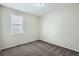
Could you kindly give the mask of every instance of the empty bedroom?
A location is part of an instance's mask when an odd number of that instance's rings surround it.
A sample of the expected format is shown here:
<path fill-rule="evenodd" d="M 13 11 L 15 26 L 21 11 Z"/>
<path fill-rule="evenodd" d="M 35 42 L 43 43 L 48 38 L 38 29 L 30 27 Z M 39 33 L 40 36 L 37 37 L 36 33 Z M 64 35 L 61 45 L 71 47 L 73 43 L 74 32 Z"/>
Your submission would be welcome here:
<path fill-rule="evenodd" d="M 79 56 L 79 3 L 0 3 L 0 56 Z"/>

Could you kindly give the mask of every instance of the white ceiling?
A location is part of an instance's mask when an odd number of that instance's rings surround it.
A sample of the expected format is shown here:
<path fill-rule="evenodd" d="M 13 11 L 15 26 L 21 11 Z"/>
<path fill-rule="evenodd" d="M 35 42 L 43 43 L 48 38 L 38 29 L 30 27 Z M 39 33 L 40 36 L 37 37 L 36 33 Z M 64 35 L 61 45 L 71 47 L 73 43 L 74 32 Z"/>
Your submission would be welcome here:
<path fill-rule="evenodd" d="M 53 11 L 60 9 L 64 7 L 75 5 L 79 5 L 76 3 L 45 3 L 47 4 L 43 7 L 37 7 L 33 6 L 33 3 L 3 3 L 5 4 L 0 4 L 6 7 L 12 8 L 17 10 L 21 11 L 32 14 L 36 16 L 43 16 L 47 14 L 52 12 Z"/>

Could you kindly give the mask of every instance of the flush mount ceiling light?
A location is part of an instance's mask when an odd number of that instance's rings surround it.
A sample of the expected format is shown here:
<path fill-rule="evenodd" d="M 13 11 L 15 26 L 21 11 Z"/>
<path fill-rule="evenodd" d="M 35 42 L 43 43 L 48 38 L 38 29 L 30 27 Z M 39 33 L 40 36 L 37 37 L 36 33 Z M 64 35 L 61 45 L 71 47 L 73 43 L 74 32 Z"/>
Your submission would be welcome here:
<path fill-rule="evenodd" d="M 40 7 L 42 7 L 46 5 L 45 3 L 33 3 L 33 6 Z"/>

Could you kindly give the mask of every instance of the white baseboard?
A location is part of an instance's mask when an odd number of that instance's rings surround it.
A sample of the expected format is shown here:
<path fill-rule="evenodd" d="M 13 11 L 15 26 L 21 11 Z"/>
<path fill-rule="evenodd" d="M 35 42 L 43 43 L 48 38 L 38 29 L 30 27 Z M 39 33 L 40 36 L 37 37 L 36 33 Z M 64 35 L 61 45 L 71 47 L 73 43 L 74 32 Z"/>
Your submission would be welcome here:
<path fill-rule="evenodd" d="M 32 41 L 25 42 L 18 44 L 11 46 L 9 46 L 1 48 L 1 50 L 10 48 L 21 45 L 28 43 L 35 41 L 38 41 L 36 40 L 30 40 Z"/>

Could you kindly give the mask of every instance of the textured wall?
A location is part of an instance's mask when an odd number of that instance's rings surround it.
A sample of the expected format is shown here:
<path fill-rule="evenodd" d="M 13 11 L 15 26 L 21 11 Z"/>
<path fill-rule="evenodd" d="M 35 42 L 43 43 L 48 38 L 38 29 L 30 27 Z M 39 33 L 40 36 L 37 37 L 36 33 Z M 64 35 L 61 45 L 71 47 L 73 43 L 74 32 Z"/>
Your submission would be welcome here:
<path fill-rule="evenodd" d="M 1 42 L 2 38 L 1 35 L 2 37 L 1 30 L 1 6 L 0 9 L 0 51 L 1 49 Z"/>
<path fill-rule="evenodd" d="M 3 45 L 2 48 L 6 48 L 11 47 L 22 44 L 36 40 L 40 39 L 39 38 L 39 22 L 38 18 L 32 15 L 18 11 L 11 9 L 3 7 L 2 8 L 2 32 L 3 36 L 2 34 L 3 39 L 3 43 L 2 41 Z M 18 34 L 12 35 L 10 32 L 10 18 L 11 14 L 15 14 L 20 15 L 24 17 L 24 25 L 23 23 L 24 27 L 24 33 L 20 34 Z"/>
<path fill-rule="evenodd" d="M 48 42 L 54 44 L 68 48 L 76 51 L 79 51 L 79 6 L 73 6 L 71 7 L 65 7 L 67 8 L 64 7 L 63 9 L 57 10 L 51 13 L 46 16 L 42 17 L 40 21 L 41 25 L 40 28 L 41 26 L 41 35 L 40 33 L 41 37 L 40 35 L 41 38 L 40 39 Z"/>

